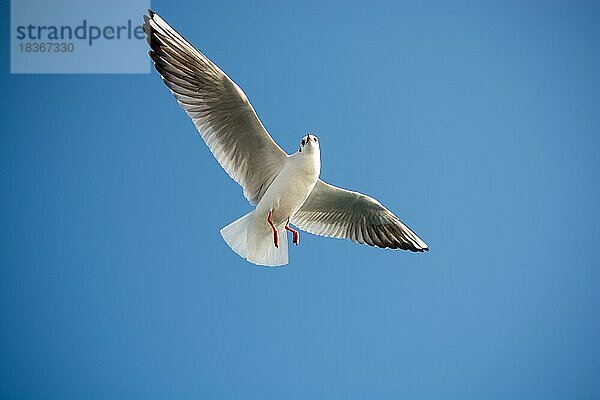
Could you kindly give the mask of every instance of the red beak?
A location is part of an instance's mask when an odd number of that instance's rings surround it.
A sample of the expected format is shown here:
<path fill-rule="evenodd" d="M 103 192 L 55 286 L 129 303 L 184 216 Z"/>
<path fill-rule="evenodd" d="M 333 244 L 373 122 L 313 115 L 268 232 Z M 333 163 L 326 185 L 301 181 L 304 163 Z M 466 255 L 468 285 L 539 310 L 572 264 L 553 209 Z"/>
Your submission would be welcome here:
<path fill-rule="evenodd" d="M 310 135 L 311 134 L 307 134 L 307 141 L 310 141 L 311 140 Z"/>

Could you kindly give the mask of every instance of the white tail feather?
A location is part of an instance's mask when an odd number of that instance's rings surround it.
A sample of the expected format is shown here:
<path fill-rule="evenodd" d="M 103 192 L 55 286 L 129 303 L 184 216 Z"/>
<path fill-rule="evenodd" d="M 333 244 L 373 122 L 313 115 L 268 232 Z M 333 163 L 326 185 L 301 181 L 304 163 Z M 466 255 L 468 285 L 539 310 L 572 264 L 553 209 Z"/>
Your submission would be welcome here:
<path fill-rule="evenodd" d="M 222 237 L 232 250 L 242 257 L 246 259 L 247 249 L 247 228 L 252 220 L 252 216 L 253 212 L 250 212 L 220 230 Z"/>
<path fill-rule="evenodd" d="M 279 266 L 288 264 L 288 250 L 287 235 L 283 226 L 278 230 L 279 248 L 274 247 L 273 234 L 271 229 L 266 223 L 266 221 L 255 221 L 253 217 L 253 211 L 236 220 L 220 230 L 220 232 L 223 238 L 233 251 L 250 262 L 258 265 L 267 266 Z"/>

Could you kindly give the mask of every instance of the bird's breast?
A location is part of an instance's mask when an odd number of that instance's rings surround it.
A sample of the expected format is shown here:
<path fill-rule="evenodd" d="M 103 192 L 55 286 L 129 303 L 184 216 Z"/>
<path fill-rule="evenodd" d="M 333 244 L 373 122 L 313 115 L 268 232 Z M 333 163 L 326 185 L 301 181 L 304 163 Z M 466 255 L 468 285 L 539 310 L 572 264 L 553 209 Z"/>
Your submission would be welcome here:
<path fill-rule="evenodd" d="M 316 163 L 308 157 L 295 157 L 291 156 L 287 161 L 283 169 L 267 190 L 257 206 L 257 211 L 266 215 L 269 211 L 273 212 L 273 220 L 276 225 L 280 225 L 288 220 L 302 205 L 311 192 L 318 179 L 320 171 L 320 165 Z"/>

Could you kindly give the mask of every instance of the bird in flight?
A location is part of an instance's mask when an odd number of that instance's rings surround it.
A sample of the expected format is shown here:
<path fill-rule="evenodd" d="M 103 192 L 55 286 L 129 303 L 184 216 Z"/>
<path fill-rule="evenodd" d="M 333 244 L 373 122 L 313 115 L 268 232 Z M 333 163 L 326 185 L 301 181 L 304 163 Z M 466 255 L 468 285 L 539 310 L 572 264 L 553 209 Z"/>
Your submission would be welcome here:
<path fill-rule="evenodd" d="M 232 250 L 251 263 L 266 266 L 280 266 L 288 263 L 288 230 L 292 235 L 292 244 L 299 245 L 299 233 L 290 224 L 303 231 L 322 236 L 348 239 L 354 242 L 385 248 L 422 252 L 428 250 L 428 245 L 397 217 L 376 200 L 366 195 L 334 186 L 319 179 L 321 162 L 319 139 L 310 133 L 301 139 L 297 152 L 289 155 L 278 146 L 262 124 L 245 94 L 225 73 L 152 10 L 148 10 L 148 15 L 144 15 L 144 30 L 151 48 L 149 55 L 162 79 L 181 106 L 192 120 L 200 134 L 222 167 L 243 189 L 244 196 L 255 206 L 254 210 L 221 229 L 221 235 Z"/>

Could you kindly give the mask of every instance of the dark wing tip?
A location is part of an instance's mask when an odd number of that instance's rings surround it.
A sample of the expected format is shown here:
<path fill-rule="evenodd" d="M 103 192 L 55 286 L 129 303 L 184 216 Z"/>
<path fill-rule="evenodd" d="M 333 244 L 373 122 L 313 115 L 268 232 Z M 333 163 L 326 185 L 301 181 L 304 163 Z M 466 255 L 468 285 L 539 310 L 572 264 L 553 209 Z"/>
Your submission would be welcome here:
<path fill-rule="evenodd" d="M 420 245 L 421 244 L 415 245 L 411 243 L 407 243 L 407 250 L 409 250 L 413 252 L 425 252 L 429 251 L 429 249 L 428 245 L 424 244 L 424 246 Z"/>
<path fill-rule="evenodd" d="M 145 15 L 143 15 L 143 29 L 146 35 L 146 40 L 150 46 L 151 44 L 152 28 L 150 22 L 151 18 L 152 20 L 152 14 L 151 16 Z"/>
<path fill-rule="evenodd" d="M 149 26 L 149 21 L 154 18 L 155 13 L 150 9 L 147 10 L 147 15 L 145 14 L 143 15 L 144 27 L 145 32 L 146 30 L 146 26 Z"/>
<path fill-rule="evenodd" d="M 414 252 L 426 252 L 430 250 L 426 244 L 425 247 L 416 246 L 411 244 L 407 244 L 406 248 L 404 248 L 404 250 L 408 250 Z"/>
<path fill-rule="evenodd" d="M 423 252 L 429 250 L 428 245 L 421 239 L 407 226 L 394 216 L 393 223 L 390 227 L 389 233 L 390 237 L 393 241 L 394 245 L 392 248 L 406 250 L 413 252 Z"/>

